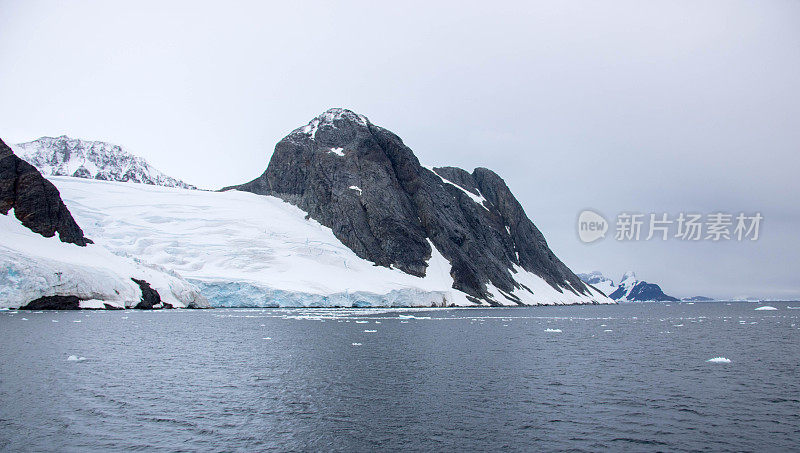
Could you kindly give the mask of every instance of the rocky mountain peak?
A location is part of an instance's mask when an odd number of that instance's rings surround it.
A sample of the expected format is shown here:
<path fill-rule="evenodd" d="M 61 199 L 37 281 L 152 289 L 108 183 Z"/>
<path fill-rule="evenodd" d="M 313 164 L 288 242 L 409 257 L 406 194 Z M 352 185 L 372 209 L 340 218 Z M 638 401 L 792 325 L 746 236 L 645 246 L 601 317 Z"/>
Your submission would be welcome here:
<path fill-rule="evenodd" d="M 12 147 L 20 157 L 35 167 L 45 176 L 68 176 L 92 179 L 150 184 L 155 185 L 193 189 L 195 187 L 168 176 L 156 169 L 144 159 L 131 153 L 122 147 L 111 143 L 73 138 L 62 135 L 58 137 L 42 137 L 34 141 L 18 144 Z"/>
<path fill-rule="evenodd" d="M 287 138 L 296 141 L 311 140 L 328 149 L 327 150 L 340 157 L 344 157 L 345 151 L 354 147 L 354 142 L 360 137 L 366 137 L 370 135 L 369 128 L 371 124 L 367 117 L 346 109 L 338 108 L 332 108 L 315 117 L 307 124 L 294 130 Z"/>
<path fill-rule="evenodd" d="M 535 291 L 514 278 L 520 272 L 533 274 L 559 293 L 569 292 L 578 300 L 591 301 L 595 294 L 552 253 L 541 233 L 527 217 L 523 209 L 500 176 L 488 169 L 478 168 L 471 173 L 455 167 L 423 167 L 414 154 L 395 133 L 371 123 L 365 116 L 345 109 L 329 109 L 291 133 L 277 144 L 267 169 L 261 176 L 247 183 L 229 188 L 276 196 L 303 209 L 310 217 L 331 228 L 336 237 L 359 256 L 381 266 L 396 268 L 415 276 L 424 277 L 435 247 L 452 265 L 453 287 L 478 300 L 496 304 L 498 296 L 522 304 L 521 296 L 533 295 Z"/>

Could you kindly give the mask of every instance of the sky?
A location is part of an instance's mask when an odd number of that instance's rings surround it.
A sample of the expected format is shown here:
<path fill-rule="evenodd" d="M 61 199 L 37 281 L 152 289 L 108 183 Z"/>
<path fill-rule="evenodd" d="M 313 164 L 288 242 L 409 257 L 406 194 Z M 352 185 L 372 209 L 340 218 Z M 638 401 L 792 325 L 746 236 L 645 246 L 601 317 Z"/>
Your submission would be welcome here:
<path fill-rule="evenodd" d="M 250 181 L 265 170 L 276 141 L 330 107 L 350 108 L 398 134 L 425 165 L 491 168 L 504 178 L 557 255 L 576 272 L 598 270 L 617 281 L 627 270 L 677 296 L 800 298 L 800 177 L 800 2 L 788 0 L 737 1 L 405 2 L 299 2 L 97 1 L 52 2 L 0 0 L 0 138 L 10 144 L 59 135 L 114 142 L 145 158 L 166 174 L 209 189 Z M 626 212 L 667 214 L 674 219 L 680 212 L 762 214 L 760 237 L 755 241 L 618 241 L 613 238 L 617 214 Z M 605 239 L 586 245 L 577 238 L 577 217 L 584 208 L 600 212 L 612 225 Z"/>

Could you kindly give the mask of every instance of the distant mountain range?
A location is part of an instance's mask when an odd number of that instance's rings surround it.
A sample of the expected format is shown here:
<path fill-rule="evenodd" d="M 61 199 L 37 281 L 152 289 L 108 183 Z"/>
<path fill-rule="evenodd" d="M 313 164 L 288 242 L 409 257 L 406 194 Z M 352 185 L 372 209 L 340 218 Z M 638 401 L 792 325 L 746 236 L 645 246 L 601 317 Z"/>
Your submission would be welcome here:
<path fill-rule="evenodd" d="M 72 138 L 63 135 L 58 137 L 42 137 L 33 141 L 10 146 L 18 156 L 32 165 L 45 176 L 67 176 L 110 181 L 131 182 L 170 187 L 192 189 L 196 187 L 166 175 L 155 168 L 144 159 L 131 153 L 120 146 L 110 143 Z"/>
<path fill-rule="evenodd" d="M 659 285 L 638 280 L 634 272 L 626 272 L 623 276 L 619 284 L 615 285 L 612 280 L 604 276 L 598 270 L 590 273 L 577 274 L 584 282 L 589 284 L 602 291 L 612 299 L 619 301 L 678 301 L 677 298 L 667 295 L 663 292 Z M 696 296 L 700 298 L 703 296 Z"/>

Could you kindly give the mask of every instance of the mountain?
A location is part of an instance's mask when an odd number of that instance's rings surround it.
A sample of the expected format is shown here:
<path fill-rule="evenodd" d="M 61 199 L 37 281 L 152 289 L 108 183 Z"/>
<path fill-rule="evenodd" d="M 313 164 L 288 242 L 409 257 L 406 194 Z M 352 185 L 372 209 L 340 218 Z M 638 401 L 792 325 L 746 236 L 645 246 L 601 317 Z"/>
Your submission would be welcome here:
<path fill-rule="evenodd" d="M 613 281 L 605 277 L 600 272 L 596 271 L 588 274 L 578 274 L 584 282 L 591 284 L 597 288 L 602 290 L 612 299 L 619 301 L 678 301 L 678 299 L 664 294 L 659 285 L 638 280 L 634 272 L 629 271 L 624 274 L 619 285 L 614 285 Z"/>
<path fill-rule="evenodd" d="M 63 135 L 55 138 L 43 137 L 30 142 L 13 145 L 13 149 L 20 157 L 34 166 L 45 176 L 68 176 L 111 181 L 132 182 L 170 187 L 196 188 L 184 182 L 168 176 L 153 167 L 144 159 L 128 152 L 120 146 L 104 142 L 75 139 Z"/>
<path fill-rule="evenodd" d="M 583 282 L 591 285 L 605 294 L 609 295 L 617 289 L 612 280 L 606 277 L 600 271 L 594 271 L 589 273 L 578 273 L 577 275 Z"/>
<path fill-rule="evenodd" d="M 175 274 L 132 258 L 119 256 L 86 238 L 82 230 L 63 201 L 58 189 L 32 166 L 15 155 L 4 142 L 0 141 L 0 234 L 0 308 L 56 309 L 105 308 L 142 308 L 201 307 L 209 304 L 194 286 Z"/>
<path fill-rule="evenodd" d="M 468 300 L 466 294 L 453 288 L 452 265 L 434 246 L 423 277 L 412 276 L 395 267 L 376 266 L 372 261 L 361 258 L 337 239 L 331 229 L 308 217 L 306 212 L 278 198 L 239 191 L 212 192 L 54 176 L 51 181 L 56 185 L 76 219 L 97 244 L 121 256 L 130 256 L 178 274 L 197 287 L 214 307 L 297 307 L 302 306 L 331 307 L 488 306 L 489 302 Z M 576 298 L 570 291 L 559 292 L 531 272 L 521 271 L 516 276 L 537 294 L 538 299 L 528 298 L 529 304 L 568 304 L 591 301 Z M 516 302 L 500 297 L 499 304 L 516 307 Z M 613 302 L 597 295 L 596 300 L 607 303 Z M 148 203 L 131 203 L 130 200 L 148 200 Z"/>
<path fill-rule="evenodd" d="M 277 144 L 266 171 L 251 182 L 226 188 L 279 198 L 300 208 L 308 217 L 331 229 L 333 235 L 359 257 L 384 268 L 395 269 L 418 278 L 427 277 L 431 259 L 440 254 L 448 264 L 453 288 L 463 293 L 470 302 L 497 305 L 508 303 L 520 305 L 564 301 L 571 303 L 599 303 L 608 301 L 603 295 L 585 284 L 553 254 L 542 234 L 530 220 L 503 180 L 491 170 L 479 167 L 471 173 L 456 167 L 424 167 L 397 135 L 370 122 L 366 117 L 344 109 L 330 109 L 289 134 Z"/>

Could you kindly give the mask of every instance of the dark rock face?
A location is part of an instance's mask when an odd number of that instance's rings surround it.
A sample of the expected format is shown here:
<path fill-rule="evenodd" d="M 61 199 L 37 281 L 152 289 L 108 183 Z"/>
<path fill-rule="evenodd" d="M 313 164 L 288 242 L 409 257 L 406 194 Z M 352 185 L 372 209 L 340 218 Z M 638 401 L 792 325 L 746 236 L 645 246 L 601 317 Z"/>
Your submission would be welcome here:
<path fill-rule="evenodd" d="M 81 300 L 76 296 L 45 296 L 32 301 L 19 309 L 24 310 L 79 310 L 80 308 L 79 304 Z"/>
<path fill-rule="evenodd" d="M 34 167 L 16 156 L 4 142 L 0 139 L 0 213 L 6 216 L 13 207 L 16 216 L 27 228 L 46 237 L 51 237 L 58 233 L 61 241 L 82 246 L 86 245 L 92 241 L 85 238 L 83 232 L 74 220 L 71 214 L 61 199 L 60 194 L 56 187 L 42 176 Z"/>
<path fill-rule="evenodd" d="M 664 294 L 659 285 L 645 282 L 638 282 L 632 289 L 628 297 L 629 300 L 638 301 L 678 301 L 678 299 Z"/>
<path fill-rule="evenodd" d="M 279 197 L 305 210 L 310 217 L 331 228 L 338 239 L 361 257 L 381 266 L 393 266 L 415 276 L 424 276 L 432 251 L 431 242 L 452 265 L 453 288 L 496 305 L 485 286 L 490 282 L 510 300 L 519 301 L 511 292 L 522 287 L 514 278 L 512 266 L 516 265 L 536 274 L 558 290 L 590 295 L 586 285 L 553 254 L 541 233 L 530 220 L 503 180 L 491 170 L 479 167 L 471 173 L 455 167 L 423 168 L 412 151 L 394 133 L 372 124 L 365 117 L 343 109 L 330 109 L 305 126 L 295 130 L 277 144 L 267 170 L 253 181 L 230 188 Z"/>
<path fill-rule="evenodd" d="M 143 280 L 139 280 L 134 278 L 130 278 L 140 287 L 142 294 L 141 301 L 132 308 L 139 309 L 150 309 L 173 308 L 171 304 L 163 303 L 159 293 L 154 289 L 153 289 L 149 283 Z"/>
<path fill-rule="evenodd" d="M 677 298 L 664 294 L 659 285 L 642 281 L 635 284 L 627 295 L 626 300 L 631 301 L 678 301 Z M 621 286 L 608 297 L 618 300 L 626 296 L 626 290 Z"/>
<path fill-rule="evenodd" d="M 626 289 L 620 286 L 614 291 L 610 294 L 608 295 L 611 299 L 618 300 L 619 300 L 626 295 Z"/>

